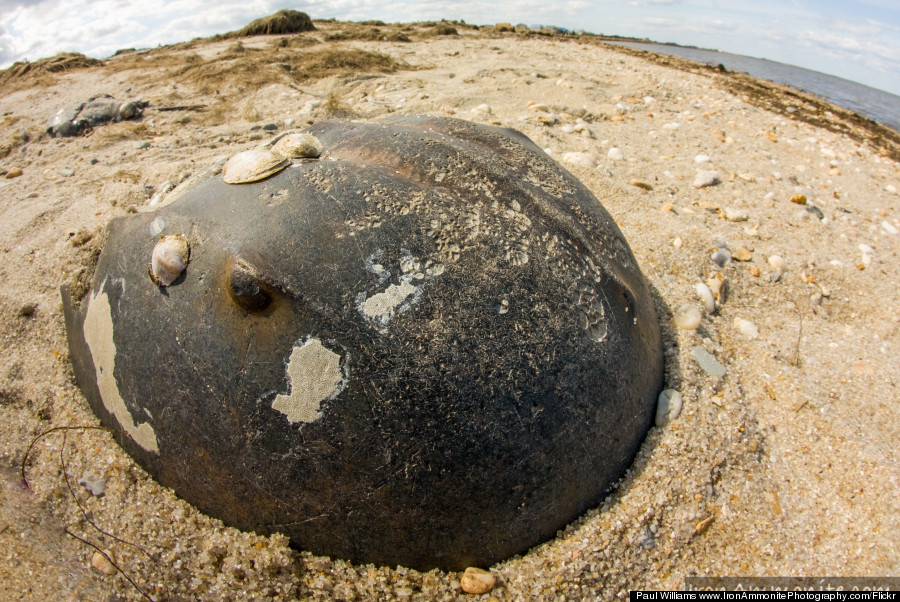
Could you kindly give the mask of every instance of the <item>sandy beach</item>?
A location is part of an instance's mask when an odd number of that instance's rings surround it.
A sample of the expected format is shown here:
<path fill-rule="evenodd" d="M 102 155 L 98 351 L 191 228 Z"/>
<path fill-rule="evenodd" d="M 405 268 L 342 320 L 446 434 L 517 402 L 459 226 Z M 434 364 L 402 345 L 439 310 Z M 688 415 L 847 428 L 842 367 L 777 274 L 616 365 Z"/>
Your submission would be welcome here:
<path fill-rule="evenodd" d="M 145 51 L 127 51 L 96 65 L 6 78 L 0 97 L 0 334 L 0 599 L 9 600 L 396 600 L 606 600 L 627 598 L 629 589 L 678 589 L 689 576 L 900 576 L 900 420 L 896 417 L 900 379 L 900 135 L 800 92 L 677 59 L 609 47 L 592 40 L 455 26 L 457 34 L 439 35 L 433 24 L 394 26 L 316 22 L 317 31 L 297 35 L 203 40 Z M 117 446 L 108 432 L 94 428 L 58 430 L 32 441 L 51 428 L 100 426 L 74 382 L 58 288 L 87 278 L 106 222 L 130 212 L 152 210 L 150 202 L 221 159 L 264 142 L 275 133 L 335 118 L 371 121 L 388 114 L 433 114 L 513 128 L 529 137 L 588 187 L 615 219 L 657 294 L 666 355 L 666 387 L 681 392 L 684 409 L 664 427 L 654 427 L 617 491 L 546 543 L 490 568 L 498 583 L 488 595 L 463 594 L 457 573 L 357 565 L 292 549 L 285 537 L 242 533 L 204 515 L 153 480 Z M 141 118 L 96 127 L 86 135 L 53 139 L 43 132 L 58 108 L 102 94 L 148 102 Z M 677 328 L 671 320 L 687 304 L 703 315 L 696 329 Z M 94 496 L 77 481 L 91 475 L 107 479 L 103 496 Z M 698 348 L 713 356 L 726 372 L 716 377 L 698 363 Z M 79 538 L 111 553 L 122 574 Z M 711 304 L 696 290 L 700 283 L 717 293 Z M 20 468 L 28 448 L 27 489 Z"/>

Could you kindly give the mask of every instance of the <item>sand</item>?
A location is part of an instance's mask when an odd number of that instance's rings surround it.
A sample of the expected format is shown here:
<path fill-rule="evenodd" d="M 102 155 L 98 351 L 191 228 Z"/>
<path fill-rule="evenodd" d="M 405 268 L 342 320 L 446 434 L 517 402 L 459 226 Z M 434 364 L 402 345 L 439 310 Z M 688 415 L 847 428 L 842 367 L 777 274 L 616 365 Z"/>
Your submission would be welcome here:
<path fill-rule="evenodd" d="M 351 26 L 319 22 L 302 44 L 271 35 L 235 41 L 208 41 L 118 56 L 104 65 L 15 83 L 0 93 L 0 141 L 12 150 L 0 163 L 0 173 L 21 168 L 21 177 L 0 177 L 0 476 L 0 599 L 142 599 L 142 593 L 121 574 L 107 575 L 91 565 L 95 550 L 64 530 L 109 551 L 129 579 L 153 599 L 396 599 L 603 600 L 625 597 L 630 588 L 680 588 L 688 576 L 900 575 L 900 467 L 897 454 L 900 369 L 899 174 L 896 147 L 844 111 L 771 85 L 749 86 L 714 70 L 552 36 L 501 35 L 459 27 L 459 36 L 425 37 L 422 26 L 408 30 L 412 43 L 324 39 Z M 26 463 L 29 489 L 21 484 L 20 464 L 36 436 L 54 427 L 99 425 L 73 382 L 58 287 L 82 275 L 97 250 L 98 232 L 111 218 L 145 208 L 154 193 L 268 137 L 258 126 L 299 127 L 336 115 L 367 121 L 389 113 L 447 115 L 514 128 L 529 136 L 587 185 L 618 222 L 658 296 L 667 355 L 666 386 L 682 392 L 683 412 L 663 428 L 653 428 L 630 471 L 613 494 L 542 546 L 490 568 L 498 581 L 490 595 L 462 594 L 457 573 L 356 565 L 292 550 L 284 537 L 237 532 L 202 514 L 150 479 L 101 429 L 55 431 L 37 440 Z M 272 67 L 260 83 L 225 67 L 272 54 L 302 63 L 304 54 L 326 48 L 384 53 L 403 65 L 400 70 L 293 79 L 288 68 Z M 149 101 L 141 121 L 100 126 L 87 136 L 56 140 L 40 134 L 58 108 L 100 93 Z M 704 308 L 694 286 L 706 281 L 726 283 L 714 313 L 705 310 L 697 330 L 674 329 L 668 320 L 685 303 Z M 712 354 L 727 372 L 713 378 L 694 359 L 696 346 Z M 76 483 L 89 472 L 107 479 L 105 494 L 98 498 Z M 216 77 L 199 78 L 193 68 L 225 55 Z M 716 171 L 719 183 L 702 189 L 692 186 L 699 171 Z M 710 257 L 718 247 L 746 260 L 716 265 Z"/>

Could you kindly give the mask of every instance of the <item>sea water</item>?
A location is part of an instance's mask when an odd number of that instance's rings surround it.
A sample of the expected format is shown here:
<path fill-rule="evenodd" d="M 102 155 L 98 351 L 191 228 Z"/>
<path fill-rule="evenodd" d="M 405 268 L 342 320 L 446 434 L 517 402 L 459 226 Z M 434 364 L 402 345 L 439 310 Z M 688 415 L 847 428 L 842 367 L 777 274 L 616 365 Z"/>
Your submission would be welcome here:
<path fill-rule="evenodd" d="M 853 111 L 900 132 L 900 96 L 841 78 L 778 62 L 717 51 L 662 44 L 617 41 L 610 43 L 684 58 L 713 65 L 721 65 L 730 71 L 744 72 L 752 76 L 795 88 L 823 98 L 830 102 Z"/>

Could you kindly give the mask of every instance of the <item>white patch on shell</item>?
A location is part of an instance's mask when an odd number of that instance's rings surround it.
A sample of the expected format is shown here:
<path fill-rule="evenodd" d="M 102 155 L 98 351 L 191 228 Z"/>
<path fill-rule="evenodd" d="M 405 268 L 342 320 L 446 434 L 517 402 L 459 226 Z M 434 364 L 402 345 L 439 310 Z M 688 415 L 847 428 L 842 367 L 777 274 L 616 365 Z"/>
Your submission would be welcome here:
<path fill-rule="evenodd" d="M 372 296 L 364 301 L 361 306 L 361 310 L 364 315 L 369 318 L 377 321 L 383 325 L 386 325 L 394 314 L 396 309 L 400 306 L 412 295 L 416 294 L 419 288 L 405 281 L 398 285 L 392 284 L 383 292 Z"/>
<path fill-rule="evenodd" d="M 129 436 L 144 449 L 159 454 L 159 449 L 153 426 L 146 422 L 137 426 L 120 393 L 114 373 L 115 365 L 116 349 L 113 337 L 113 324 L 108 296 L 105 292 L 91 293 L 83 326 L 84 337 L 89 349 L 95 367 L 97 384 L 104 407 L 114 416 Z M 105 280 L 98 290 L 103 291 L 105 284 Z"/>
<path fill-rule="evenodd" d="M 293 347 L 286 370 L 290 383 L 290 394 L 276 395 L 271 407 L 284 414 L 290 423 L 303 422 L 314 422 L 322 416 L 320 408 L 323 401 L 334 398 L 344 390 L 346 382 L 340 366 L 340 356 L 323 346 L 319 339 L 311 338 L 302 345 Z"/>
<path fill-rule="evenodd" d="M 267 149 L 251 149 L 237 154 L 230 158 L 223 166 L 223 180 L 229 184 L 237 184 L 255 182 L 269 177 L 282 170 L 291 163 L 290 159 L 280 154 Z"/>

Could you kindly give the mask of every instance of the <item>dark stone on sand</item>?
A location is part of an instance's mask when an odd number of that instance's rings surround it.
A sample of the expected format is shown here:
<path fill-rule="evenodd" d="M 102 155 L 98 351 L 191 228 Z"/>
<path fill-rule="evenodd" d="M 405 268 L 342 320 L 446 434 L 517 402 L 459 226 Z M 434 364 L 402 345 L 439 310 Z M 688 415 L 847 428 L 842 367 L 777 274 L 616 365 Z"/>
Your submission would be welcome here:
<path fill-rule="evenodd" d="M 153 211 L 110 221 L 90 290 L 81 301 L 62 291 L 71 356 L 78 383 L 95 412 L 129 454 L 155 478 L 206 513 L 242 530 L 286 533 L 299 548 L 361 563 L 455 570 L 490 565 L 542 542 L 602 499 L 630 465 L 652 422 L 664 371 L 659 328 L 647 284 L 614 220 L 588 190 L 521 133 L 447 118 L 395 116 L 376 123 L 323 122 L 308 129 L 325 148 L 320 159 L 299 159 L 260 182 L 231 185 L 216 174 Z M 168 287 L 154 284 L 147 272 L 153 251 L 167 245 L 176 251 Z"/>

